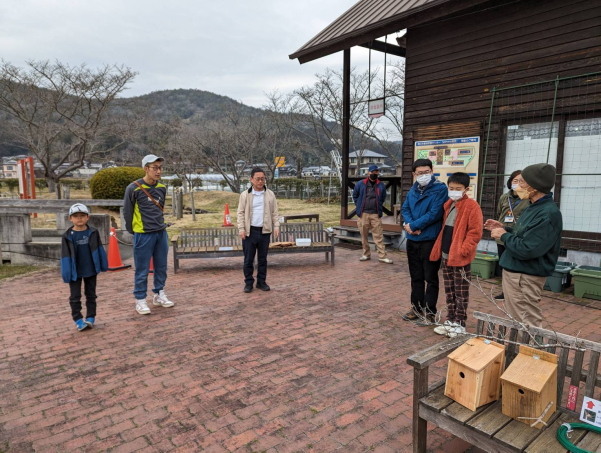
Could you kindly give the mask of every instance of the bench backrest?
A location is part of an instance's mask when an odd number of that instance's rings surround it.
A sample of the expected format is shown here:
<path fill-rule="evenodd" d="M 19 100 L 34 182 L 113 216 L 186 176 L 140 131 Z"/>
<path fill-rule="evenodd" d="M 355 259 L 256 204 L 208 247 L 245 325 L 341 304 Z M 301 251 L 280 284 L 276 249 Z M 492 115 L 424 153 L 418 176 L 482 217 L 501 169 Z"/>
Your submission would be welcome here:
<path fill-rule="evenodd" d="M 299 222 L 295 223 L 280 223 L 280 234 L 279 238 L 271 237 L 271 242 L 280 241 L 293 242 L 297 239 L 302 238 L 310 238 L 312 242 L 328 242 L 327 237 L 324 230 L 324 226 L 322 222 Z"/>
<path fill-rule="evenodd" d="M 540 328 L 530 327 L 526 330 L 524 325 L 511 320 L 480 312 L 474 312 L 474 316 L 477 320 L 477 334 L 492 339 L 497 342 L 506 345 L 506 366 L 510 364 L 519 351 L 519 344 L 528 344 L 532 347 L 550 352 L 559 355 L 557 377 L 558 387 L 557 406 L 576 414 L 574 410 L 573 395 L 569 395 L 570 387 L 575 386 L 578 390 L 578 395 L 599 399 L 598 389 L 601 389 L 601 377 L 598 370 L 601 350 L 601 343 L 595 342 Z M 565 386 L 567 378 L 570 385 Z M 580 407 L 579 403 L 576 407 Z"/>
<path fill-rule="evenodd" d="M 179 247 L 200 247 L 223 246 L 230 246 L 241 245 L 241 241 L 237 228 L 215 227 L 213 228 L 195 228 L 185 229 L 180 232 L 177 241 Z M 312 242 L 327 242 L 327 236 L 322 222 L 300 222 L 298 223 L 284 223 L 280 224 L 280 233 L 279 237 L 271 236 L 271 242 L 282 241 L 293 242 L 298 238 L 310 238 Z"/>
<path fill-rule="evenodd" d="M 223 246 L 233 246 L 242 244 L 237 228 L 226 227 L 216 227 L 214 228 L 195 228 L 182 230 L 178 236 L 178 246 L 187 247 L 200 247 Z"/>

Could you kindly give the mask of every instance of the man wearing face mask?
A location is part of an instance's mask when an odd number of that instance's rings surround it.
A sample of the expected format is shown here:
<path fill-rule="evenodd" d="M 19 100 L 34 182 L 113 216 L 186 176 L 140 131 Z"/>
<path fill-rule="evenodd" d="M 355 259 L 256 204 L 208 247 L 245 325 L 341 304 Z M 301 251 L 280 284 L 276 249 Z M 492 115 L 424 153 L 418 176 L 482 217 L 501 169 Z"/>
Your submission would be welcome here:
<path fill-rule="evenodd" d="M 356 208 L 356 213 L 358 217 L 358 226 L 361 236 L 363 253 L 359 261 L 366 261 L 371 259 L 371 249 L 368 241 L 368 237 L 370 230 L 378 253 L 378 261 L 387 264 L 393 264 L 392 260 L 388 258 L 383 240 L 383 229 L 381 219 L 383 214 L 382 207 L 386 199 L 386 188 L 384 183 L 378 179 L 379 173 L 379 169 L 377 165 L 371 165 L 368 169 L 368 177 L 356 183 L 353 192 L 353 198 Z"/>
<path fill-rule="evenodd" d="M 439 289 L 439 276 L 440 260 L 430 261 L 430 255 L 435 241 L 442 227 L 443 206 L 448 197 L 448 193 L 446 185 L 434 178 L 432 162 L 428 159 L 417 159 L 412 166 L 413 174 L 416 180 L 408 193 L 401 210 L 404 222 L 403 227 L 406 233 L 406 244 L 409 269 L 411 280 L 411 308 L 402 318 L 408 321 L 418 321 L 419 325 L 429 325 L 434 319 Z"/>
<path fill-rule="evenodd" d="M 525 209 L 514 227 L 506 227 L 497 220 L 489 219 L 484 223 L 484 228 L 491 231 L 491 238 L 501 239 L 505 245 L 505 251 L 499 262 L 503 269 L 502 284 L 507 313 L 515 320 L 531 326 L 543 327 L 543 316 L 539 304 L 541 294 L 546 278 L 553 273 L 559 256 L 561 233 L 563 225 L 561 212 L 554 201 L 551 190 L 555 183 L 556 171 L 552 165 L 541 163 L 525 167 L 517 178 L 518 186 L 515 191 L 522 200 L 529 200 L 532 204 Z"/>

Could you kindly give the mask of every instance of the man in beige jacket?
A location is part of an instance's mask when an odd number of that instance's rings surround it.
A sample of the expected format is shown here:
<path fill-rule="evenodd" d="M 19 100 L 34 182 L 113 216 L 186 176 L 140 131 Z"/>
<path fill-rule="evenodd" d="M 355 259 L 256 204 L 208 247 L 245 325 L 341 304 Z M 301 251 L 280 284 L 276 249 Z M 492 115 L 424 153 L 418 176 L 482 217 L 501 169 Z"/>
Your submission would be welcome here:
<path fill-rule="evenodd" d="M 237 224 L 243 247 L 244 257 L 244 264 L 243 268 L 245 280 L 244 293 L 251 293 L 254 284 L 253 271 L 255 256 L 258 255 L 257 288 L 264 291 L 269 291 L 270 287 L 266 284 L 267 266 L 267 256 L 269 248 L 270 237 L 272 233 L 277 237 L 279 233 L 279 217 L 277 201 L 274 193 L 265 187 L 265 173 L 260 167 L 256 167 L 251 170 L 250 181 L 252 186 L 240 194 L 237 216 Z"/>

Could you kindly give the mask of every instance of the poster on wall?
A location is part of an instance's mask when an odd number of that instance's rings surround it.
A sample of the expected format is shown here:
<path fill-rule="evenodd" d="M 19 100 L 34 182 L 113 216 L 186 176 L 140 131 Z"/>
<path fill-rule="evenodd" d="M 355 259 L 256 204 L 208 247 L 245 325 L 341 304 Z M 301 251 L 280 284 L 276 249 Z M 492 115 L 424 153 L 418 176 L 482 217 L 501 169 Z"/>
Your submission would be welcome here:
<path fill-rule="evenodd" d="M 471 184 L 467 195 L 475 199 L 477 195 L 478 171 L 479 167 L 480 137 L 465 137 L 463 138 L 456 138 L 436 140 L 420 141 L 415 141 L 415 159 L 428 159 L 432 161 L 434 173 L 438 179 L 446 184 L 450 174 L 457 172 L 464 172 L 469 175 Z"/>

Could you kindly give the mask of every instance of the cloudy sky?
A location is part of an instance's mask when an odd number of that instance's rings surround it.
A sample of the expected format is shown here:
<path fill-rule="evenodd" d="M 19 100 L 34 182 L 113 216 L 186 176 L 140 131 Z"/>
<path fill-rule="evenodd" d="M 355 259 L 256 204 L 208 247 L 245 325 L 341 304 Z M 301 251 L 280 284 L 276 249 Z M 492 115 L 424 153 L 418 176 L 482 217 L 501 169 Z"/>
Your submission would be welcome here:
<path fill-rule="evenodd" d="M 129 66 L 139 74 L 124 95 L 128 97 L 165 89 L 186 88 L 200 89 L 228 96 L 247 104 L 259 107 L 266 103 L 265 93 L 276 89 L 286 92 L 313 82 L 315 73 L 320 73 L 328 66 L 339 70 L 342 65 L 342 53 L 302 65 L 287 57 L 353 5 L 357 0 L 227 0 L 222 2 L 211 0 L 3 0 L 0 4 L 0 58 L 19 66 L 28 60 L 56 60 L 73 65 L 85 64 L 92 66 L 115 63 Z M 353 64 L 365 61 L 363 52 L 353 57 Z"/>

